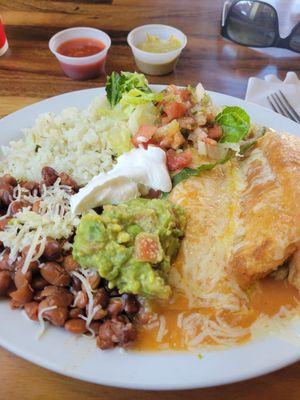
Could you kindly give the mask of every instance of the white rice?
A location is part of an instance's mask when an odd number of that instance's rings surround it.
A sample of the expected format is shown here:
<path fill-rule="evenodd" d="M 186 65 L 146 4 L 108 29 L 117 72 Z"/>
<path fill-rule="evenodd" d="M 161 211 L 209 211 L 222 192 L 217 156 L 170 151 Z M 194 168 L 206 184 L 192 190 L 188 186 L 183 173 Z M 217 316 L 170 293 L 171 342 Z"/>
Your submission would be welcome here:
<path fill-rule="evenodd" d="M 45 166 L 51 166 L 59 172 L 64 172 L 72 176 L 79 185 L 84 185 L 95 175 L 102 171 L 106 171 L 112 168 L 114 153 L 106 139 L 107 135 L 103 133 L 103 124 L 98 112 L 101 102 L 97 97 L 88 109 L 80 111 L 76 108 L 66 108 L 59 114 L 48 113 L 40 115 L 32 128 L 22 130 L 24 135 L 20 140 L 10 142 L 10 146 L 2 146 L 3 159 L 0 168 L 0 174 L 9 173 L 16 178 L 22 180 L 41 181 L 41 169 Z"/>

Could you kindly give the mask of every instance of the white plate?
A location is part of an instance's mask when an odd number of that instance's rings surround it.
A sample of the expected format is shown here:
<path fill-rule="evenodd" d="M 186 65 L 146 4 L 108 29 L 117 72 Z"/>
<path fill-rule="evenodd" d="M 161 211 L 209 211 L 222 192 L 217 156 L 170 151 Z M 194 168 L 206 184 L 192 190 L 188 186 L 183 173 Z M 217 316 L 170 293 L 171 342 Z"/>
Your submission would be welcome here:
<path fill-rule="evenodd" d="M 85 337 L 76 337 L 61 329 L 51 327 L 40 341 L 35 341 L 35 335 L 39 326 L 24 317 L 21 311 L 11 311 L 6 301 L 0 301 L 1 322 L 0 327 L 0 345 L 20 356 L 36 364 L 65 375 L 95 383 L 128 388 L 161 390 L 166 389 L 181 389 L 205 387 L 234 382 L 270 372 L 292 363 L 300 359 L 300 348 L 279 339 L 268 337 L 263 340 L 226 350 L 207 353 L 200 361 L 196 354 L 173 352 L 147 353 L 124 352 L 118 349 L 111 351 L 101 351 L 96 348 L 95 341 Z M 45 100 L 18 111 L 0 120 L 0 144 L 6 144 L 11 140 L 21 137 L 20 129 L 33 125 L 35 119 L 40 113 L 52 111 L 57 113 L 67 106 L 87 107 L 94 97 L 104 93 L 104 89 L 96 88 L 68 93 Z M 266 109 L 230 96 L 212 92 L 211 95 L 215 103 L 221 105 L 238 105 L 247 110 L 253 121 L 279 130 L 284 130 L 299 136 L 299 125 Z M 300 321 L 295 331 L 300 335 Z M 160 90 L 164 87 L 156 85 L 155 89 Z"/>

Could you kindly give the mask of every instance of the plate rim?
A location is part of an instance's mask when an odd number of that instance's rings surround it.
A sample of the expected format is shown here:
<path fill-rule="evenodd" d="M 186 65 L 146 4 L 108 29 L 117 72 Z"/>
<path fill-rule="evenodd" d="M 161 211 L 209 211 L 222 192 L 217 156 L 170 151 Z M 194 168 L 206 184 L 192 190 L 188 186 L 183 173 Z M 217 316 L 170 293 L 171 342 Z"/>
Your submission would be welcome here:
<path fill-rule="evenodd" d="M 235 375 L 230 378 L 223 378 L 221 377 L 213 382 L 203 385 L 196 382 L 187 384 L 183 382 L 176 382 L 172 384 L 153 386 L 152 384 L 138 383 L 120 383 L 115 379 L 102 379 L 101 382 L 87 376 L 77 371 L 66 370 L 60 366 L 53 365 L 45 357 L 45 360 L 40 360 L 39 356 L 33 356 L 22 349 L 2 339 L 0 332 L 0 345 L 6 349 L 28 361 L 57 373 L 73 378 L 96 384 L 105 385 L 121 388 L 147 390 L 175 390 L 192 389 L 219 386 L 257 377 L 277 370 L 292 364 L 300 359 L 300 351 L 287 359 L 283 359 L 282 361 L 268 367 L 257 368 L 251 372 L 247 371 Z M 104 92 L 104 86 L 67 92 L 38 101 L 13 112 L 0 119 L 0 132 L 2 123 L 8 123 L 22 113 L 27 112 L 31 114 L 38 105 L 47 105 L 47 102 L 53 102 L 56 98 L 61 98 L 67 95 L 86 93 L 91 93 L 90 100 L 93 98 L 92 94 L 96 96 L 98 91 L 100 95 Z M 241 102 L 255 108 L 254 110 L 260 110 L 271 115 L 277 115 L 272 111 L 268 109 L 240 98 L 212 91 L 206 91 L 213 97 L 220 97 L 228 100 Z M 298 129 L 298 125 L 284 117 L 280 116 L 283 121 L 289 125 L 293 123 Z M 167 85 L 160 84 L 158 85 L 149 85 L 155 89 L 160 90 Z M 64 107 L 70 107 L 68 100 Z M 172 352 L 157 352 L 160 354 L 166 354 Z M 34 119 L 41 113 L 37 112 L 34 116 Z M 190 352 L 182 352 L 185 355 L 190 355 Z M 176 352 L 177 356 L 181 352 Z M 142 353 L 146 356 L 147 352 Z M 271 339 L 268 336 L 266 340 Z M 240 347 L 236 345 L 234 348 Z M 21 137 L 21 131 L 19 136 Z"/>

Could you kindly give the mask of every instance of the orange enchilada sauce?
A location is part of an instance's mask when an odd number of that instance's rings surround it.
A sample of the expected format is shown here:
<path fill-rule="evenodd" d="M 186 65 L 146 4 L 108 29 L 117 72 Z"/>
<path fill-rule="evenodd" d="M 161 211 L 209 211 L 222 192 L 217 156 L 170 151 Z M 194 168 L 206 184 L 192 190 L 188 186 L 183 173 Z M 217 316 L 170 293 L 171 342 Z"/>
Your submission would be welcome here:
<path fill-rule="evenodd" d="M 282 306 L 288 308 L 294 308 L 300 300 L 299 294 L 295 288 L 290 285 L 287 281 L 279 281 L 269 278 L 265 278 L 255 284 L 248 292 L 250 300 L 250 309 L 246 314 L 238 315 L 229 314 L 226 316 L 228 321 L 236 319 L 233 323 L 243 328 L 249 327 L 262 313 L 268 316 L 273 316 L 278 313 Z M 167 333 L 160 342 L 156 341 L 159 328 L 157 325 L 150 328 L 146 325 L 138 327 L 139 332 L 138 339 L 134 347 L 137 350 L 151 351 L 168 349 L 171 350 L 185 350 L 187 349 L 181 328 L 177 325 L 178 315 L 184 312 L 186 316 L 196 311 L 203 313 L 208 312 L 204 310 L 190 309 L 187 299 L 180 295 L 175 296 L 169 303 L 161 304 L 153 302 L 151 305 L 154 312 L 158 313 L 158 317 L 163 316 L 165 320 Z M 249 334 L 236 343 L 241 343 L 251 339 Z M 209 344 L 209 341 L 205 343 Z"/>

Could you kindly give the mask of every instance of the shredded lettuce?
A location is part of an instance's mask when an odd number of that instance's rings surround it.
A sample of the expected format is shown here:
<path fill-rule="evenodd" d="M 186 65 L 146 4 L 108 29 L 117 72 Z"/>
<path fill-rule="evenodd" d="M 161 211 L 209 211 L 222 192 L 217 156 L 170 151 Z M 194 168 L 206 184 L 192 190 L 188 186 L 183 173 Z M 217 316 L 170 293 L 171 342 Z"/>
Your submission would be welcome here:
<path fill-rule="evenodd" d="M 147 103 L 152 102 L 157 102 L 162 100 L 163 99 L 163 95 L 162 93 L 144 92 L 142 90 L 138 89 L 132 89 L 128 92 L 123 94 L 120 103 L 124 105 L 128 104 L 129 105 L 138 105 Z"/>
<path fill-rule="evenodd" d="M 241 108 L 237 106 L 233 106 L 229 107 L 225 107 L 216 117 L 215 122 L 222 127 L 223 134 L 220 140 L 221 143 L 226 143 L 228 142 L 233 143 L 237 143 L 241 141 L 245 137 L 249 131 L 250 127 L 250 118 L 246 111 Z"/>
<path fill-rule="evenodd" d="M 142 125 L 155 125 L 158 118 L 158 111 L 152 102 L 135 106 L 129 105 L 124 105 L 119 102 L 117 105 L 112 108 L 106 98 L 98 100 L 94 108 L 94 112 L 97 119 L 95 123 L 98 132 L 101 132 L 101 138 L 112 151 L 114 155 L 118 156 L 132 149 L 133 145 L 131 139 L 132 137 Z"/>
<path fill-rule="evenodd" d="M 140 104 L 152 101 L 158 101 L 155 98 L 156 94 L 153 93 L 148 85 L 148 81 L 143 74 L 127 72 L 122 72 L 119 74 L 116 72 L 112 72 L 112 74 L 107 77 L 106 88 L 106 95 L 109 102 L 112 107 L 116 106 L 122 99 L 125 104 L 134 104 L 132 105 Z"/>
<path fill-rule="evenodd" d="M 147 103 L 145 104 L 141 104 L 135 107 L 133 111 L 130 114 L 128 122 L 128 126 L 132 134 L 135 134 L 142 125 L 155 125 L 158 118 L 158 111 L 156 107 L 155 107 L 153 103 Z M 130 106 L 126 108 L 131 108 Z"/>
<path fill-rule="evenodd" d="M 132 135 L 138 130 L 141 125 L 153 125 L 158 117 L 158 112 L 153 103 L 161 100 L 162 94 L 152 92 L 144 75 L 138 73 L 124 72 L 118 73 L 114 72 L 107 78 L 106 89 L 106 98 L 102 105 L 101 110 L 99 107 L 98 114 L 102 117 L 99 123 L 104 131 L 107 133 L 106 138 L 109 147 L 118 155 L 130 150 L 133 146 L 131 140 Z"/>

